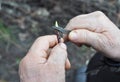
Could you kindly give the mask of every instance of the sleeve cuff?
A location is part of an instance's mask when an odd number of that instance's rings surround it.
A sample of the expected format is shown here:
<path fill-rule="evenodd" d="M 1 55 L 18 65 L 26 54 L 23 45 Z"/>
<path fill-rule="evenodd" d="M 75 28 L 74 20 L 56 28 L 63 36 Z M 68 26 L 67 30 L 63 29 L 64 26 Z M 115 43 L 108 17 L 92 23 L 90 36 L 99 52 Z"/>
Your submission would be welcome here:
<path fill-rule="evenodd" d="M 104 60 L 105 63 L 110 66 L 116 67 L 120 67 L 120 62 L 112 60 L 112 59 L 105 57 Z"/>

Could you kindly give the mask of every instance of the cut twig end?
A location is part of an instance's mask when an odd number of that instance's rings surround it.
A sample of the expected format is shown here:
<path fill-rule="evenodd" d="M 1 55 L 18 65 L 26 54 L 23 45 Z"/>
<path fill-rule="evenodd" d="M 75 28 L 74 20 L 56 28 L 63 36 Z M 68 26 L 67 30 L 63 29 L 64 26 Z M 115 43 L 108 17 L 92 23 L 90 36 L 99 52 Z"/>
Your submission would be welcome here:
<path fill-rule="evenodd" d="M 55 21 L 55 27 L 59 27 L 58 23 L 59 22 Z"/>

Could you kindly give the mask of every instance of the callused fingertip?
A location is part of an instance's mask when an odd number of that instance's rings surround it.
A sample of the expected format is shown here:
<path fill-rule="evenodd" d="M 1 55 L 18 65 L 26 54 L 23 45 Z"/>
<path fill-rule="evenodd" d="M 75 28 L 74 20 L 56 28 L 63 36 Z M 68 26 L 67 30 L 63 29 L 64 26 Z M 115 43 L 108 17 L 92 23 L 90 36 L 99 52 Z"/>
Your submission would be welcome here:
<path fill-rule="evenodd" d="M 77 39 L 77 35 L 75 31 L 71 31 L 73 32 L 70 32 L 69 37 L 70 40 L 76 40 Z"/>
<path fill-rule="evenodd" d="M 62 48 L 67 49 L 67 46 L 63 43 L 58 44 L 62 47 Z"/>

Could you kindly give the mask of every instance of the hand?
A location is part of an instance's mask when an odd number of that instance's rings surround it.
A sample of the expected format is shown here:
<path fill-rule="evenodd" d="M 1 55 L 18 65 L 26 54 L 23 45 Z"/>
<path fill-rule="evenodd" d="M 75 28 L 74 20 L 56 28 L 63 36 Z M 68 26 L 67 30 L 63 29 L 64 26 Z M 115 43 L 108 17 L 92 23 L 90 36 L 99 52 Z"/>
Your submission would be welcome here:
<path fill-rule="evenodd" d="M 78 45 L 82 44 L 86 44 L 91 46 L 97 50 L 104 53 L 105 55 L 106 56 L 113 59 L 117 61 L 120 61 L 120 31 L 115 24 L 114 24 L 107 18 L 105 14 L 99 11 L 95 11 L 97 12 L 89 13 L 91 14 L 80 15 L 70 20 L 70 21 L 66 27 L 66 29 L 70 30 L 74 30 L 69 34 L 69 40 L 70 40 L 76 44 Z"/>
<path fill-rule="evenodd" d="M 22 60 L 20 63 L 19 69 L 19 73 L 21 82 L 65 82 L 65 67 L 68 68 L 70 68 L 70 64 L 67 58 L 67 56 L 66 45 L 63 43 L 57 44 L 57 37 L 54 35 L 47 35 L 49 36 L 44 36 L 37 39 L 32 46 L 28 53 Z M 49 49 L 52 48 L 51 50 Z"/>

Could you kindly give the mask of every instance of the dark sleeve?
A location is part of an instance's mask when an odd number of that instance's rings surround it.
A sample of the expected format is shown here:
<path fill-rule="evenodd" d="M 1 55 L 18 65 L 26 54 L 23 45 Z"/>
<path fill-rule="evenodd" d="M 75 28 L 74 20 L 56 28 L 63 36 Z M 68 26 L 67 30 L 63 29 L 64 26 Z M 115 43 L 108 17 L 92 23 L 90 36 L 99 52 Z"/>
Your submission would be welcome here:
<path fill-rule="evenodd" d="M 119 66 L 120 62 L 117 62 L 105 57 L 104 57 L 102 53 L 98 52 L 99 53 L 96 53 L 90 61 L 88 65 L 86 73 L 87 73 L 87 82 L 120 82 L 120 64 Z"/>

